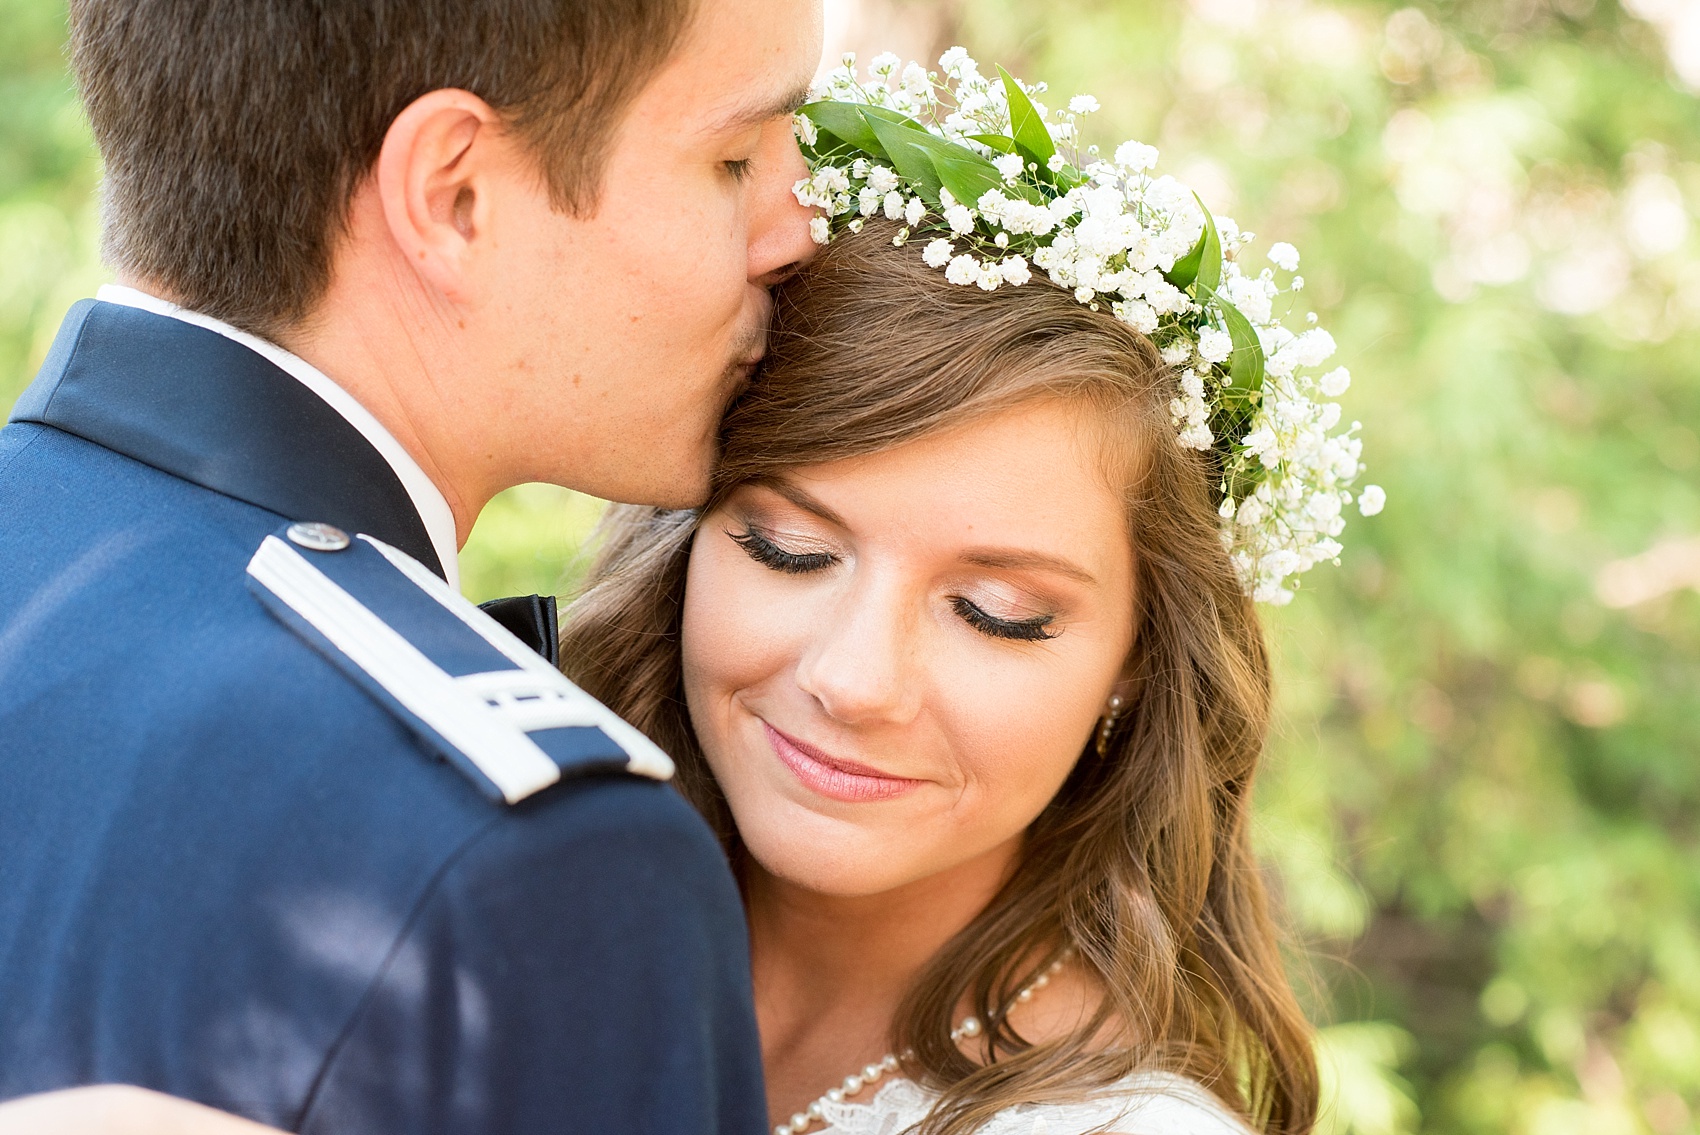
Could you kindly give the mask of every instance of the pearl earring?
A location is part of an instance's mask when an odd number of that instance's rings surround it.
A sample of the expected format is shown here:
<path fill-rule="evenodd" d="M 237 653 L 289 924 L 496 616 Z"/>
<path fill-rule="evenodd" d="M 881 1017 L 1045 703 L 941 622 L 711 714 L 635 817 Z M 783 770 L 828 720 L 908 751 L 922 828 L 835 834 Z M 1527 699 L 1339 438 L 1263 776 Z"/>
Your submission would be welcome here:
<path fill-rule="evenodd" d="M 1110 738 L 1116 722 L 1125 706 L 1125 700 L 1120 694 L 1113 694 L 1107 704 L 1107 712 L 1102 716 L 1096 739 L 1096 750 L 1100 758 L 1107 757 Z"/>

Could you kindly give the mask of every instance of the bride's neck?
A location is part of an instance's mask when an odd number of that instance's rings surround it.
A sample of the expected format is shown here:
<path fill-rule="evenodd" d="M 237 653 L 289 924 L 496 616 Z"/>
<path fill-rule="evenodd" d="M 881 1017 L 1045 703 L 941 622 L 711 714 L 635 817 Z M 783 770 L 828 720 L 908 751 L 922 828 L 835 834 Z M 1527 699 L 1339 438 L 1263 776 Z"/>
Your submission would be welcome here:
<path fill-rule="evenodd" d="M 754 983 L 765 1048 L 810 1047 L 807 1036 L 819 1027 L 849 1039 L 849 1033 L 866 1037 L 859 1050 L 875 1043 L 881 1051 L 852 1056 L 857 1060 L 883 1053 L 892 1017 L 914 978 L 938 950 L 985 908 L 1014 868 L 1019 844 L 1010 843 L 951 869 L 878 894 L 850 896 L 824 894 L 775 876 L 750 862 L 744 880 L 751 939 Z"/>

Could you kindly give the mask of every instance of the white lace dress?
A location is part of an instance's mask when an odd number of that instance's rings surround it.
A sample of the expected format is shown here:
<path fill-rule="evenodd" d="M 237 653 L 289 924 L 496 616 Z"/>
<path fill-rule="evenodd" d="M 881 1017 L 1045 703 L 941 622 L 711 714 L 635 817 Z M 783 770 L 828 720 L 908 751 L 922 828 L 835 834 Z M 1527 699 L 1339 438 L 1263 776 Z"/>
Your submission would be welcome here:
<path fill-rule="evenodd" d="M 1101 1131 L 1122 1135 L 1250 1135 L 1250 1129 L 1198 1083 L 1170 1073 L 1148 1072 L 1135 1074 L 1077 1104 L 1053 1104 L 1018 1106 L 999 1113 L 978 1131 L 978 1135 L 1095 1135 Z M 826 1127 L 815 1135 L 897 1135 L 925 1118 L 937 1096 L 904 1078 L 889 1079 L 866 1101 L 846 1100 L 837 1104 L 821 1101 Z"/>

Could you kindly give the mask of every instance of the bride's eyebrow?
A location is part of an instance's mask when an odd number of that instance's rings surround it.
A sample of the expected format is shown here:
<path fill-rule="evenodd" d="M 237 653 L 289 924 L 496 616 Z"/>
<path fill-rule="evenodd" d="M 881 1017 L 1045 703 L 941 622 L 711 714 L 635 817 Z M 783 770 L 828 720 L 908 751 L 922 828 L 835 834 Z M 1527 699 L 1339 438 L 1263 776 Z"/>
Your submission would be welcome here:
<path fill-rule="evenodd" d="M 1073 579 L 1090 586 L 1096 585 L 1096 578 L 1083 568 L 1069 560 L 1044 553 L 1030 550 L 993 548 L 968 550 L 959 557 L 963 562 L 976 566 L 994 569 L 1047 571 Z"/>
<path fill-rule="evenodd" d="M 786 499 L 791 504 L 837 527 L 844 529 L 849 527 L 837 513 L 801 488 L 787 481 L 775 478 L 758 480 L 755 484 L 767 489 Z"/>

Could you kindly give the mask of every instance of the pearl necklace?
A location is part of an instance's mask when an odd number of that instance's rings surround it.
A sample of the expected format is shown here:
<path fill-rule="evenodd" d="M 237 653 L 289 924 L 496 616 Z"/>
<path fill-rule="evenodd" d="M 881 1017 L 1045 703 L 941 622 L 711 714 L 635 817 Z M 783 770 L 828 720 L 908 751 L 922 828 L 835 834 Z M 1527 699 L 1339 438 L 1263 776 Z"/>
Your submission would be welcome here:
<path fill-rule="evenodd" d="M 906 1051 L 901 1059 L 896 1053 L 888 1053 L 880 1061 L 866 1065 L 860 1073 L 847 1076 L 842 1084 L 829 1090 L 804 1110 L 794 1114 L 789 1122 L 775 1126 L 773 1135 L 802 1135 L 814 1124 L 823 1120 L 825 1105 L 842 1103 L 846 1098 L 855 1096 L 890 1073 L 897 1071 L 903 1060 L 913 1056 L 913 1051 Z M 1067 950 L 1029 985 L 1018 992 L 1011 1005 L 1030 1001 L 1037 991 L 1048 985 L 1053 975 L 1060 972 L 1068 955 Z M 969 1016 L 949 1034 L 953 1044 L 980 1035 L 983 1026 L 976 1017 Z"/>

